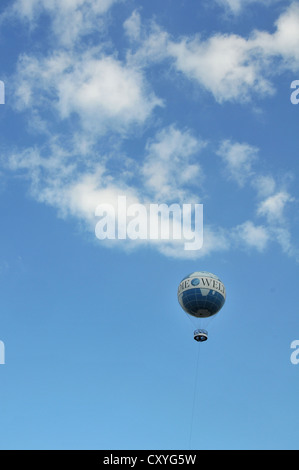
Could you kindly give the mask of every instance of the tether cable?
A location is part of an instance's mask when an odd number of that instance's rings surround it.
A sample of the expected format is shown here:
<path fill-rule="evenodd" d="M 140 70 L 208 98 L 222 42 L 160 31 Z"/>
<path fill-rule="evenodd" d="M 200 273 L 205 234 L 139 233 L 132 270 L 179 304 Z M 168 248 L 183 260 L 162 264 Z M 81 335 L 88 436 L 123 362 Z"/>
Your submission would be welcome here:
<path fill-rule="evenodd" d="M 198 343 L 198 350 L 197 355 L 195 372 L 194 389 L 193 399 L 192 410 L 191 422 L 189 440 L 189 450 L 191 450 L 191 446 L 193 430 L 194 419 L 196 402 L 197 395 L 198 381 L 198 374 L 199 362 L 200 350 L 200 346 Z"/>

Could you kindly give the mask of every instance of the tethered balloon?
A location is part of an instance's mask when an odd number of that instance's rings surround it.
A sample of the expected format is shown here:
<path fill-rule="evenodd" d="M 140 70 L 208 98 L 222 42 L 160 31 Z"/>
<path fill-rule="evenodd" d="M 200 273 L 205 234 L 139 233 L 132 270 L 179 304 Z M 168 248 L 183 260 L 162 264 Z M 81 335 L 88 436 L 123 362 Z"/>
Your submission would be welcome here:
<path fill-rule="evenodd" d="M 226 295 L 225 287 L 219 277 L 209 272 L 203 271 L 194 272 L 185 277 L 181 282 L 178 289 L 178 301 L 185 312 L 192 317 L 195 317 L 199 319 L 212 317 L 218 313 L 225 303 Z M 194 339 L 199 342 L 207 341 L 208 337 L 208 332 L 201 328 L 194 331 Z"/>

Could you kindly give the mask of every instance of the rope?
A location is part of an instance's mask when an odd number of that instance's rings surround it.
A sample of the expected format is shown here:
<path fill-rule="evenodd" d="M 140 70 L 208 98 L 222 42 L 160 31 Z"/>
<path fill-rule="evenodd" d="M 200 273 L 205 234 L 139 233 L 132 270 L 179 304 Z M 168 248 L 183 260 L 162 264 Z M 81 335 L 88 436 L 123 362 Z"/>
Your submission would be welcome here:
<path fill-rule="evenodd" d="M 193 402 L 192 409 L 191 424 L 190 428 L 189 445 L 189 450 L 191 450 L 192 435 L 193 431 L 193 427 L 195 411 L 196 399 L 197 395 L 198 379 L 199 358 L 200 349 L 200 346 L 198 343 L 198 347 L 196 363 L 195 375 L 194 388 Z"/>

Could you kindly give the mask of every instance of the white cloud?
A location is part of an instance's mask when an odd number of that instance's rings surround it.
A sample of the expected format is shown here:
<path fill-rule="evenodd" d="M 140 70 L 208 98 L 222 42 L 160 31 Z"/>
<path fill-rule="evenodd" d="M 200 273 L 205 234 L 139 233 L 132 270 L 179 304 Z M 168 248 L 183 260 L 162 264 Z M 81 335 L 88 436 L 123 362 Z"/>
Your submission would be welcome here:
<path fill-rule="evenodd" d="M 126 35 L 131 39 L 131 48 L 127 52 L 127 61 L 137 66 L 142 67 L 150 66 L 154 63 L 161 62 L 169 58 L 168 43 L 169 45 L 170 38 L 169 34 L 160 27 L 154 22 L 150 22 L 150 24 L 145 26 L 145 25 L 141 23 L 141 18 L 139 13 L 135 11 L 124 23 L 124 28 Z"/>
<path fill-rule="evenodd" d="M 112 177 L 107 171 L 105 164 L 105 158 L 95 153 L 94 147 L 90 148 L 87 155 L 77 154 L 76 140 L 70 143 L 63 143 L 55 138 L 42 148 L 29 148 L 21 152 L 14 152 L 7 156 L 7 165 L 14 173 L 23 175 L 29 180 L 31 193 L 36 200 L 56 208 L 60 216 L 65 217 L 71 216 L 86 223 L 89 228 L 94 229 L 94 211 L 98 204 L 104 202 L 115 204 L 118 194 L 126 193 L 129 199 L 136 202 L 137 193 L 133 188 L 129 188 L 124 181 Z"/>
<path fill-rule="evenodd" d="M 299 252 L 298 248 L 295 247 L 292 241 L 290 232 L 287 228 L 283 227 L 277 227 L 277 226 L 272 228 L 273 235 L 281 247 L 282 251 L 287 255 L 293 258 L 298 262 L 299 262 Z"/>
<path fill-rule="evenodd" d="M 252 248 L 254 248 L 261 252 L 264 251 L 269 241 L 269 234 L 267 228 L 261 225 L 257 226 L 251 221 L 246 221 L 246 222 L 236 227 L 234 231 L 234 236 L 237 237 L 237 243 L 240 242 L 246 246 Z"/>
<path fill-rule="evenodd" d="M 182 72 L 189 78 L 196 81 L 207 90 L 212 93 L 217 102 L 222 103 L 226 101 L 232 101 L 247 102 L 251 97 L 252 93 L 259 94 L 262 96 L 273 94 L 273 89 L 271 83 L 262 72 L 261 65 L 256 52 L 256 43 L 252 48 L 252 43 L 248 40 L 236 35 L 224 35 L 218 34 L 206 40 L 202 41 L 199 37 L 182 39 L 180 42 L 176 42 L 169 43 L 168 49 L 169 53 L 175 61 L 175 65 L 178 71 Z"/>
<path fill-rule="evenodd" d="M 278 2 L 282 0 L 216 0 L 219 5 L 223 6 L 227 9 L 232 13 L 234 14 L 238 14 L 242 12 L 245 8 L 255 3 L 259 3 L 261 5 L 269 6 Z"/>
<path fill-rule="evenodd" d="M 259 31 L 254 32 L 251 41 L 253 46 L 258 47 L 262 55 L 262 59 L 266 61 L 266 65 L 271 65 L 271 59 L 280 59 L 282 67 L 297 71 L 299 67 L 299 52 L 298 48 L 299 38 L 299 2 L 293 2 L 281 15 L 275 23 L 276 29 L 274 33 Z M 275 72 L 279 71 L 278 67 Z"/>
<path fill-rule="evenodd" d="M 26 56 L 20 58 L 17 73 L 15 77 L 16 91 L 16 105 L 17 109 L 34 108 L 55 108 L 58 119 L 68 119 L 73 113 L 78 116 L 84 129 L 101 133 L 109 129 L 125 132 L 129 126 L 136 124 L 143 124 L 156 106 L 161 106 L 162 102 L 148 89 L 148 85 L 142 71 L 127 65 L 111 56 L 106 56 L 97 49 L 79 55 L 65 52 L 57 52 L 48 57 L 41 58 Z"/>
<path fill-rule="evenodd" d="M 74 42 L 86 35 L 94 31 L 99 31 L 104 24 L 101 21 L 101 16 L 107 12 L 113 4 L 121 0 L 16 0 L 6 12 L 4 16 L 9 16 L 17 17 L 28 22 L 32 28 L 42 14 L 48 14 L 51 19 L 51 28 L 55 36 L 56 42 L 64 46 L 73 46 Z"/>
<path fill-rule="evenodd" d="M 257 160 L 258 149 L 246 143 L 233 142 L 229 140 L 226 140 L 221 143 L 219 148 L 217 154 L 221 157 L 225 164 L 228 176 L 237 182 L 239 186 L 243 186 L 250 176 L 251 177 L 253 175 L 252 164 Z"/>
<path fill-rule="evenodd" d="M 232 231 L 232 235 L 236 244 L 245 247 L 254 248 L 261 252 L 264 251 L 270 242 L 277 242 L 281 247 L 283 252 L 298 259 L 298 251 L 292 243 L 289 225 L 289 221 L 285 214 L 285 209 L 287 205 L 295 200 L 285 189 L 278 189 L 278 184 L 272 175 L 264 175 L 258 172 L 257 164 L 254 168 L 253 164 L 258 162 L 257 157 L 258 149 L 245 143 L 227 141 L 222 142 L 217 153 L 223 160 L 225 164 L 227 175 L 238 183 L 240 187 L 244 187 L 245 183 L 253 188 L 256 192 L 256 198 L 259 200 L 256 211 L 256 215 L 265 219 L 265 225 L 257 225 L 252 221 L 248 221 L 235 227 Z"/>
<path fill-rule="evenodd" d="M 101 127 L 108 122 L 110 127 L 120 127 L 138 123 L 143 123 L 151 113 L 154 107 L 162 104 L 161 100 L 157 99 L 152 92 L 147 94 L 145 79 L 142 72 L 128 67 L 111 57 L 104 57 L 98 60 L 93 58 L 77 63 L 71 73 L 64 73 L 57 87 L 59 99 L 58 108 L 62 117 L 67 117 L 73 112 L 77 113 L 88 126 L 94 124 Z"/>
<path fill-rule="evenodd" d="M 221 227 L 216 227 L 206 224 L 204 227 L 203 246 L 200 250 L 188 251 L 184 250 L 184 245 L 180 242 L 160 243 L 157 246 L 158 250 L 164 255 L 171 258 L 197 260 L 215 253 L 225 252 L 233 247 L 230 231 Z"/>
<path fill-rule="evenodd" d="M 159 199 L 164 202 L 175 200 L 181 200 L 190 197 L 190 186 L 193 185 L 199 186 L 203 179 L 203 172 L 200 164 L 198 160 L 198 156 L 205 143 L 196 138 L 188 131 L 182 131 L 173 126 L 171 126 L 158 133 L 154 140 L 147 144 L 147 154 L 143 165 L 142 172 L 145 186 L 155 199 Z M 197 203 L 200 201 L 192 201 Z M 189 203 L 191 201 L 184 201 Z"/>
<path fill-rule="evenodd" d="M 240 0 L 217 0 L 218 3 L 228 9 L 235 14 L 240 12 L 242 8 L 242 1 Z"/>
<path fill-rule="evenodd" d="M 140 13 L 136 10 L 134 10 L 130 17 L 124 22 L 124 29 L 127 36 L 132 40 L 136 40 L 140 39 L 141 35 L 141 31 L 142 29 Z"/>
<path fill-rule="evenodd" d="M 284 223 L 284 210 L 287 203 L 294 201 L 294 200 L 286 191 L 281 191 L 271 196 L 270 196 L 261 202 L 257 210 L 257 215 L 265 216 L 270 223 Z"/>
<path fill-rule="evenodd" d="M 176 69 L 211 93 L 219 104 L 229 101 L 244 103 L 251 101 L 253 96 L 259 96 L 263 98 L 274 94 L 275 90 L 272 80 L 274 75 L 280 74 L 285 69 L 296 71 L 299 69 L 299 52 L 298 48 L 299 36 L 299 2 L 294 2 L 281 14 L 275 24 L 276 30 L 272 33 L 265 31 L 253 31 L 248 38 L 233 34 L 216 34 L 206 39 L 202 39 L 199 35 L 194 37 L 185 37 L 177 41 L 167 38 L 167 53 L 174 61 Z M 237 11 L 242 4 L 238 1 L 232 1 L 230 6 Z"/>
<path fill-rule="evenodd" d="M 257 193 L 258 197 L 262 198 L 267 197 L 274 193 L 274 192 L 276 188 L 276 182 L 272 175 L 255 175 L 253 179 L 252 180 L 252 185 L 257 191 Z"/>

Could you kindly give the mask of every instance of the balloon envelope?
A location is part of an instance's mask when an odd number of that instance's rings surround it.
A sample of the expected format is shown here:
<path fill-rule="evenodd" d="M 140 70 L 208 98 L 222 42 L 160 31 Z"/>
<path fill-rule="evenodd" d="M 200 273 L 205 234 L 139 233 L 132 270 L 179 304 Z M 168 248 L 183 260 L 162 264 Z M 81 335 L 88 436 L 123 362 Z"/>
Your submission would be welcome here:
<path fill-rule="evenodd" d="M 192 273 L 185 277 L 181 282 L 178 289 L 178 301 L 185 312 L 195 317 L 202 318 L 206 318 L 217 314 L 224 304 L 225 303 L 226 295 L 225 287 L 221 280 L 215 275 L 209 272 L 203 271 Z"/>

